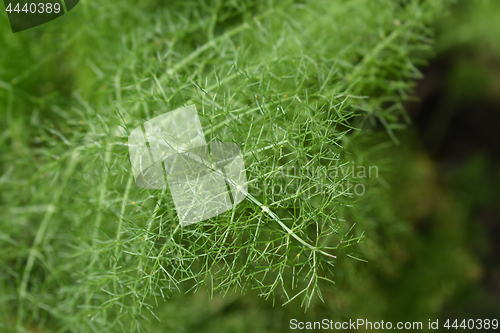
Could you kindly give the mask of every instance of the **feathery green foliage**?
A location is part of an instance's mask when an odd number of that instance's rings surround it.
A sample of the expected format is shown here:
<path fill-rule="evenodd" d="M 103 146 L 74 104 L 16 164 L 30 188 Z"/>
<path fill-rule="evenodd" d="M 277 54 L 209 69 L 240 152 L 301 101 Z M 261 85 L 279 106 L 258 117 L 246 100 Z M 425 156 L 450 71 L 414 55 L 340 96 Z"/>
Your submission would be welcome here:
<path fill-rule="evenodd" d="M 2 256 L 1 308 L 10 310 L 3 319 L 4 327 L 26 328 L 32 323 L 65 331 L 141 331 L 141 318 L 154 317 L 153 306 L 164 301 L 170 292 L 206 289 L 211 293 L 256 290 L 262 295 L 284 304 L 293 301 L 307 308 L 314 297 L 322 298 L 321 288 L 331 288 L 336 261 L 358 259 L 353 245 L 363 237 L 344 216 L 355 201 L 347 185 L 356 179 L 339 171 L 357 154 L 351 148 L 364 130 L 380 122 L 394 141 L 403 111 L 401 102 L 407 99 L 414 79 L 421 77 L 417 68 L 429 54 L 432 34 L 428 26 L 443 9 L 446 1 L 364 1 L 246 1 L 223 2 L 145 1 L 133 4 L 121 1 L 81 1 L 80 6 L 58 21 L 15 35 L 8 32 L 5 18 L 1 18 L 0 97 L 5 121 L 0 126 L 1 163 L 0 168 L 2 231 L 0 240 Z M 180 228 L 169 191 L 143 190 L 135 185 L 128 160 L 127 138 L 130 130 L 157 115 L 191 103 L 196 105 L 208 140 L 234 142 L 242 148 L 250 184 L 250 197 L 231 211 L 189 227 Z"/>

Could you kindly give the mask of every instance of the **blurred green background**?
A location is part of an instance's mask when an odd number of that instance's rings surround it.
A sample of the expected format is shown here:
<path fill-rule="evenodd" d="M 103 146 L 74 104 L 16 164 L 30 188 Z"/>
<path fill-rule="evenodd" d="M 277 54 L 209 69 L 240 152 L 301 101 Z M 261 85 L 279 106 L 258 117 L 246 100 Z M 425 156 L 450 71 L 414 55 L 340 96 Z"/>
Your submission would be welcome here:
<path fill-rule="evenodd" d="M 350 149 L 370 152 L 363 162 L 379 166 L 381 182 L 368 185 L 366 194 L 356 199 L 355 210 L 346 214 L 365 235 L 363 243 L 356 246 L 359 255 L 369 262 L 339 261 L 335 273 L 336 287 L 323 289 L 324 303 L 317 298 L 306 312 L 297 302 L 282 307 L 279 301 L 267 300 L 250 291 L 245 294 L 209 295 L 204 291 L 186 294 L 172 293 L 167 302 L 159 302 L 153 310 L 161 321 L 151 316 L 139 319 L 146 329 L 152 332 L 290 332 L 289 321 L 293 318 L 302 321 L 319 321 L 325 318 L 337 321 L 362 318 L 372 321 L 419 321 L 455 319 L 500 319 L 500 19 L 500 1 L 455 1 L 432 25 L 435 32 L 434 54 L 428 63 L 419 67 L 424 77 L 416 81 L 414 92 L 417 99 L 405 103 L 408 116 L 406 128 L 394 132 L 400 144 L 390 142 L 383 125 L 369 130 Z M 33 37 L 50 42 L 52 37 L 70 41 L 82 32 L 70 22 L 69 14 L 51 25 L 24 35 L 11 33 L 6 18 L 2 12 L 0 46 L 0 112 L 2 118 L 0 142 L 4 148 L 0 162 L 0 187 L 12 180 L 13 170 L 38 161 L 24 145 L 34 135 L 25 124 L 26 118 L 36 124 L 44 116 L 43 123 L 60 122 L 53 104 L 64 106 L 76 88 L 84 97 L 93 85 L 92 77 L 102 75 L 89 57 L 79 73 L 72 72 L 79 67 L 70 61 L 81 61 L 77 53 L 65 63 L 50 55 L 40 43 L 29 43 Z M 0 318 L 0 331 L 10 332 L 16 320 L 16 305 L 8 290 L 17 288 L 19 274 L 9 271 L 15 261 L 28 255 L 21 251 L 14 258 L 8 253 L 17 243 L 0 231 L 3 256 L 10 259 L 3 263 Z M 39 300 L 40 315 L 32 317 L 23 329 L 29 332 L 81 331 L 79 327 L 60 326 L 56 314 L 44 309 L 44 300 Z M 117 45 L 101 45 L 97 35 L 87 34 L 80 43 L 87 43 L 89 49 L 106 50 L 99 56 L 110 57 L 118 53 L 120 36 L 116 36 Z M 13 107 L 7 81 L 16 83 L 16 93 L 25 94 L 25 104 L 19 99 Z M 3 192 L 0 211 L 6 218 L 8 193 Z M 3 228 L 12 223 L 23 225 L 23 214 L 17 220 L 0 222 Z M 148 2 L 143 15 L 154 10 L 155 3 Z M 105 7 L 113 26 L 113 7 Z M 102 85 L 103 95 L 114 88 Z M 63 54 L 68 51 L 62 48 L 52 51 Z M 76 30 L 63 30 L 66 24 Z M 18 64 L 30 64 L 21 69 Z M 19 201 L 24 202 L 21 190 Z M 105 36 L 108 31 L 97 31 Z M 33 189 L 23 188 L 28 194 Z"/>

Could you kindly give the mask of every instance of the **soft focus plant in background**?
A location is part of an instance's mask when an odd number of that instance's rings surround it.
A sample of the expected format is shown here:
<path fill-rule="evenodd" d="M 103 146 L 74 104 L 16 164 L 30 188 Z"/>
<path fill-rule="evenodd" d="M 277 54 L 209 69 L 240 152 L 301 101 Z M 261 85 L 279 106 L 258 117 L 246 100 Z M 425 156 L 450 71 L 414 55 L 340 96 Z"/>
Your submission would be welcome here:
<path fill-rule="evenodd" d="M 389 258 L 398 245 L 391 240 L 404 236 L 409 227 L 399 223 L 386 190 L 384 176 L 372 180 L 362 199 L 351 196 L 344 185 L 362 180 L 341 173 L 325 178 L 306 172 L 320 168 L 333 171 L 352 162 L 362 165 L 377 164 L 382 172 L 390 169 L 381 151 L 400 142 L 397 133 L 407 121 L 402 103 L 409 99 L 415 79 L 422 78 L 418 69 L 431 53 L 433 22 L 447 10 L 448 1 L 272 1 L 174 1 L 108 2 L 82 1 L 74 11 L 45 26 L 17 34 L 10 33 L 6 17 L 2 17 L 0 72 L 1 129 L 0 198 L 2 221 L 0 303 L 3 329 L 89 332 L 185 329 L 210 330 L 211 326 L 186 323 L 211 317 L 204 305 L 231 304 L 241 292 L 263 296 L 264 303 L 246 295 L 245 301 L 262 306 L 288 304 L 297 314 L 333 296 L 352 291 L 351 299 L 338 308 L 349 307 L 372 280 L 363 280 L 355 270 L 356 259 L 368 258 L 388 273 L 399 269 Z M 159 114 L 195 103 L 208 140 L 234 142 L 243 149 L 252 197 L 229 212 L 189 227 L 180 228 L 168 189 L 156 191 L 135 187 L 128 155 L 127 138 L 130 130 Z M 236 316 L 223 322 L 229 331 L 245 331 L 250 323 Z M 336 278 L 352 283 L 336 294 L 333 290 Z M 287 167 L 299 170 L 295 178 L 280 176 Z M 216 300 L 208 304 L 198 289 Z M 325 191 L 309 195 L 318 185 Z M 289 188 L 289 192 L 274 192 L 274 188 Z M 366 240 L 362 254 L 357 243 Z M 374 231 L 364 240 L 364 229 Z M 383 135 L 373 130 L 381 126 Z"/>

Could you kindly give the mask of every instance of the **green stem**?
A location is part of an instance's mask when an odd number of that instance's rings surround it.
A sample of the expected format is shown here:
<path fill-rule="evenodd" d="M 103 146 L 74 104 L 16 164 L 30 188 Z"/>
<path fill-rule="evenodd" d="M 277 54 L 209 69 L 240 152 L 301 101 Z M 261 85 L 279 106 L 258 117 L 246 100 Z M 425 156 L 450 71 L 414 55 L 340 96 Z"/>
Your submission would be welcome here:
<path fill-rule="evenodd" d="M 124 196 L 122 200 L 121 208 L 116 235 L 114 257 L 115 255 L 115 260 L 114 269 L 116 269 L 116 267 L 118 260 L 119 248 L 121 236 L 121 231 L 123 223 L 126 208 L 128 200 L 128 196 L 130 191 L 131 186 L 133 182 L 134 177 L 133 177 L 132 173 L 130 173 L 126 186 Z"/>
<path fill-rule="evenodd" d="M 61 184 L 53 196 L 51 204 L 48 207 L 36 235 L 28 256 L 27 263 L 23 274 L 19 291 L 19 303 L 17 317 L 17 323 L 16 325 L 17 331 L 21 331 L 22 323 L 24 319 L 24 311 L 23 306 L 28 283 L 33 266 L 35 262 L 35 257 L 38 252 L 38 248 L 44 238 L 48 225 L 55 210 L 55 206 L 59 203 L 69 178 L 76 166 L 79 159 L 79 154 L 75 149 L 70 157 L 69 163 L 66 170 L 63 175 Z"/>

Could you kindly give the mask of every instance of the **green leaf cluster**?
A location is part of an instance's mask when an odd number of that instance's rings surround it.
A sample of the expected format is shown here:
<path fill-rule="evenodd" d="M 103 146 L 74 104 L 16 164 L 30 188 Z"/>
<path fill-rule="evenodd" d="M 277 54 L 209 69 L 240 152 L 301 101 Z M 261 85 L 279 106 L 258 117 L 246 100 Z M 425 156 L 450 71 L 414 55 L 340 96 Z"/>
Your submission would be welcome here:
<path fill-rule="evenodd" d="M 432 32 L 429 27 L 445 7 L 445 0 L 372 1 L 368 0 L 332 1 L 183 1 L 100 2 L 83 0 L 71 13 L 45 26 L 14 35 L 7 31 L 6 18 L 1 18 L 0 99 L 2 105 L 0 183 L 2 187 L 0 198 L 2 220 L 0 306 L 5 310 L 4 327 L 29 329 L 30 323 L 63 331 L 141 331 L 141 319 L 155 316 L 153 308 L 165 301 L 171 292 L 205 289 L 211 294 L 253 290 L 284 305 L 292 301 L 307 308 L 315 297 L 322 298 L 322 288 L 332 288 L 336 261 L 360 259 L 353 246 L 363 238 L 345 212 L 357 208 L 347 182 L 355 181 L 353 174 L 333 173 L 364 154 L 355 149 L 357 142 L 379 124 L 396 143 L 395 130 L 401 128 L 402 102 L 408 100 L 414 80 L 421 76 L 417 68 L 431 53 Z M 128 156 L 127 138 L 130 131 L 152 117 L 192 103 L 197 106 L 207 140 L 234 142 L 243 149 L 250 189 L 248 199 L 230 211 L 193 226 L 180 228 L 168 189 L 158 191 L 144 190 L 135 185 Z"/>

